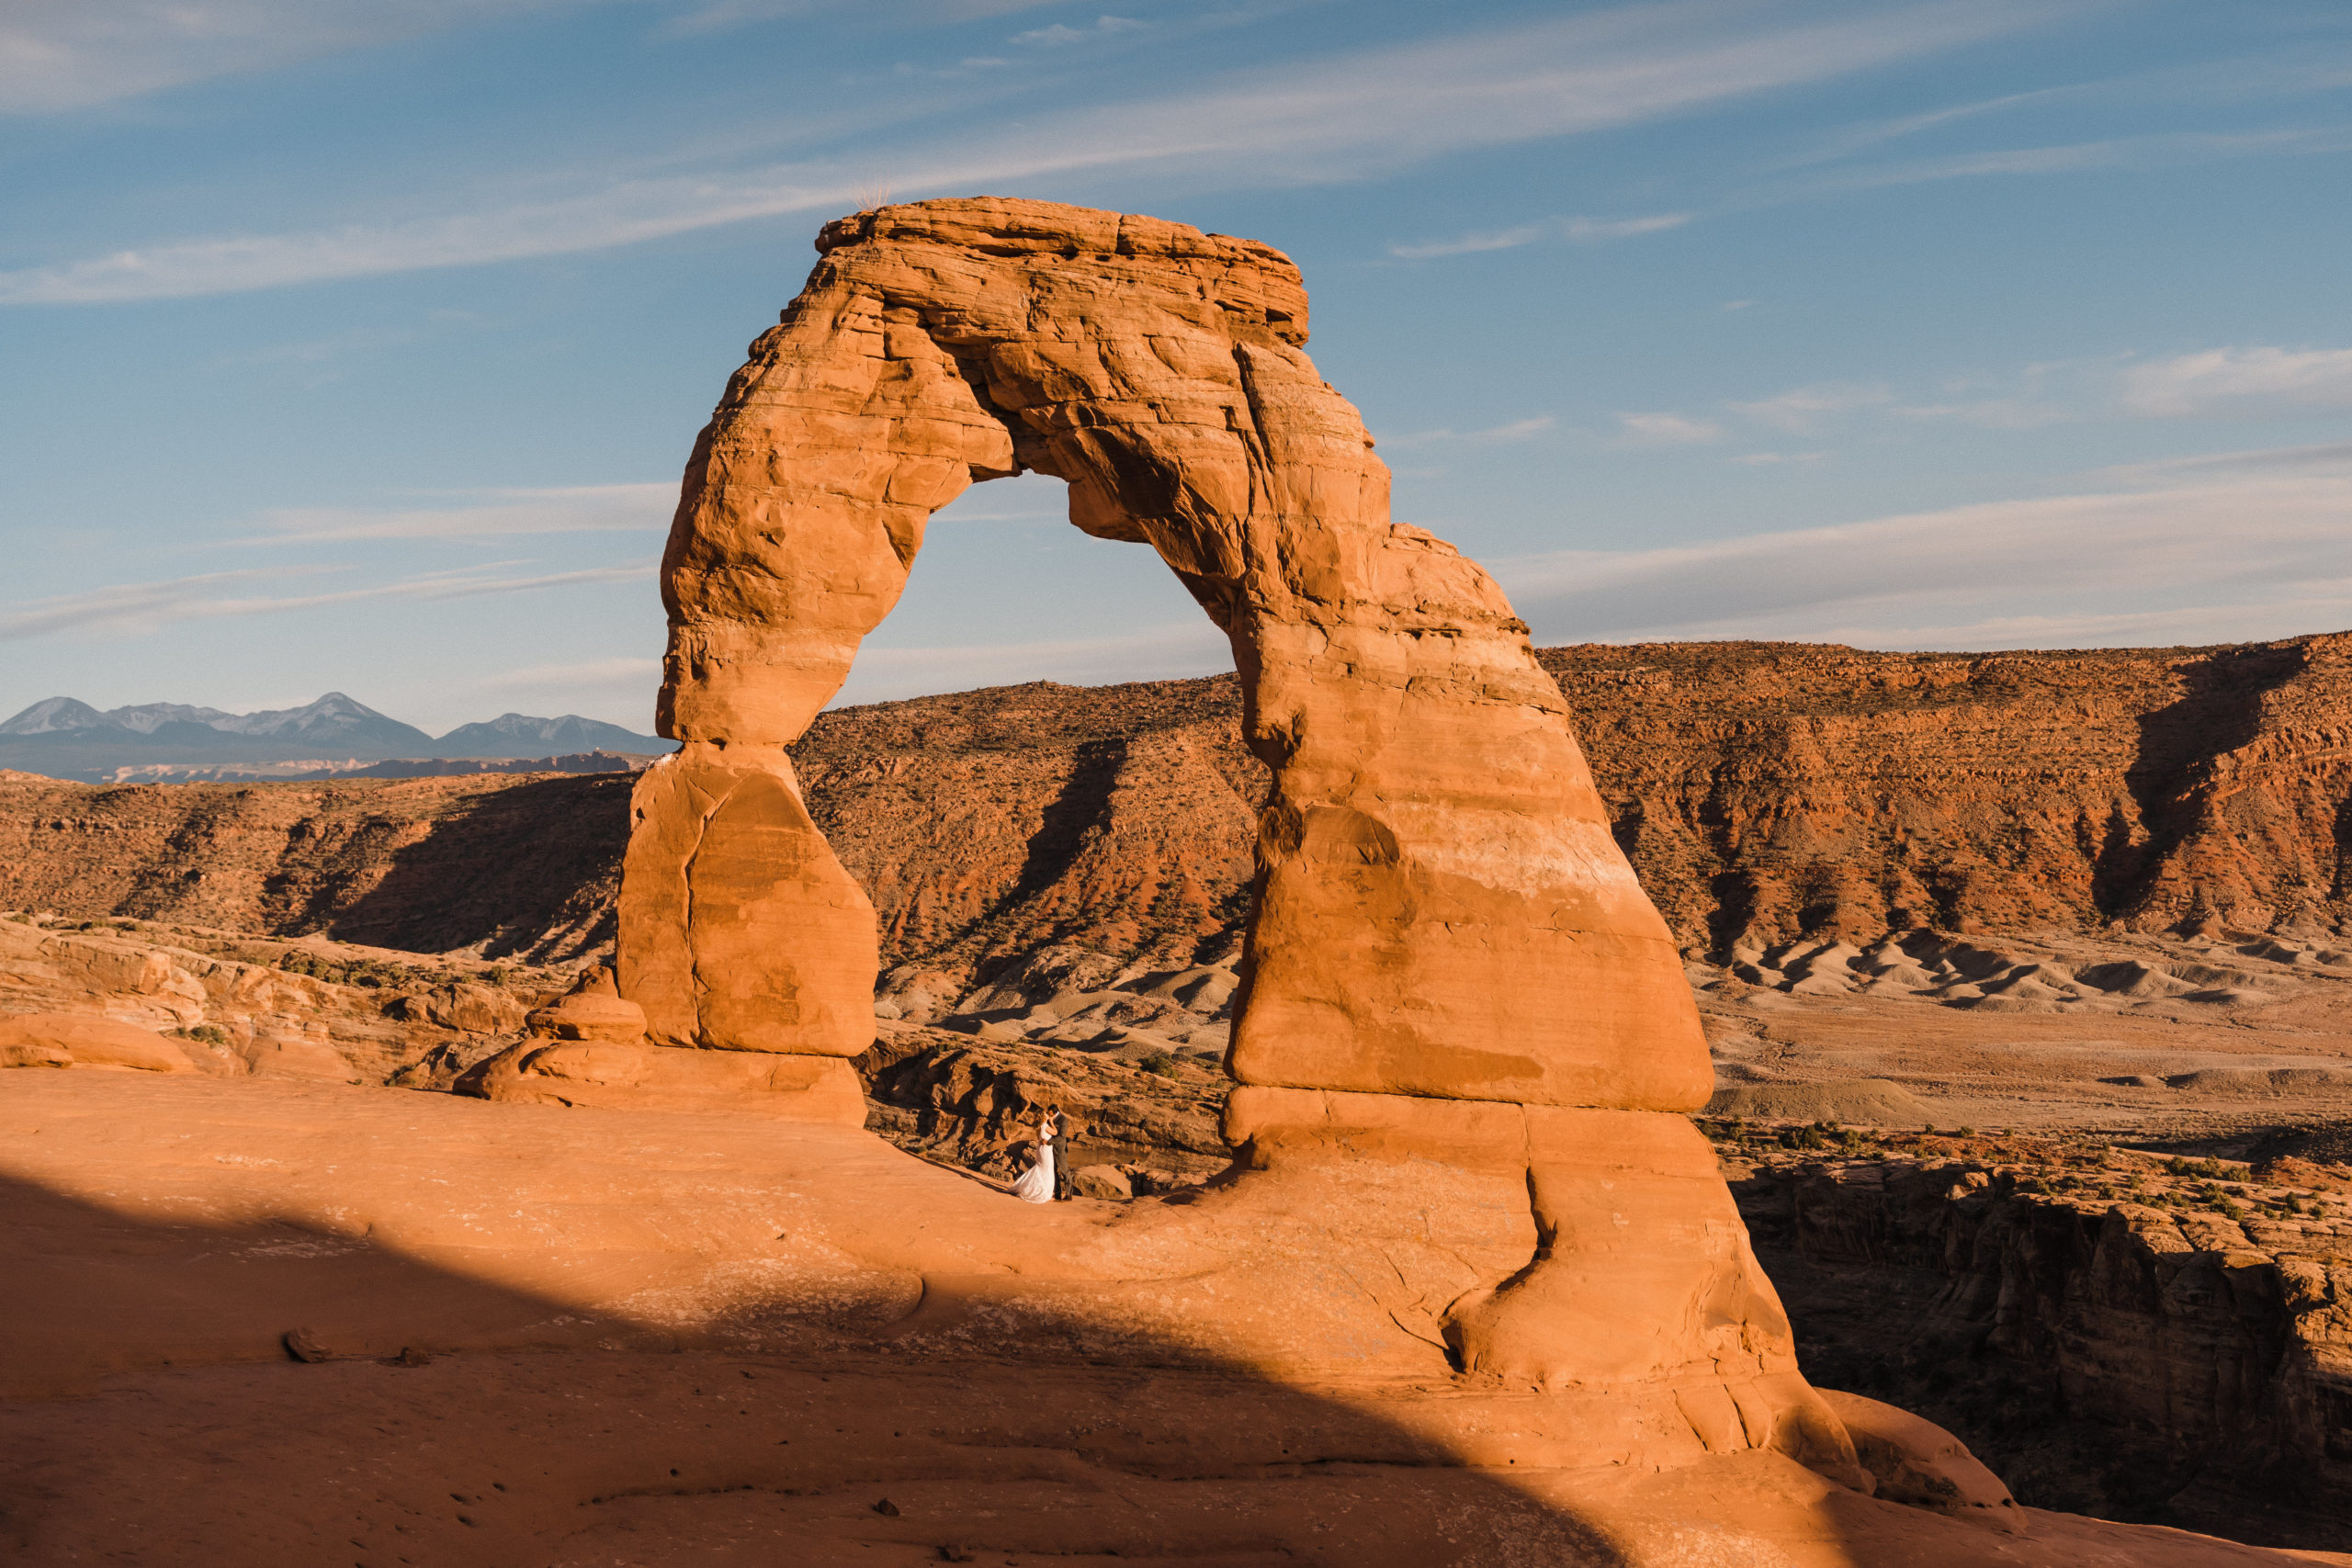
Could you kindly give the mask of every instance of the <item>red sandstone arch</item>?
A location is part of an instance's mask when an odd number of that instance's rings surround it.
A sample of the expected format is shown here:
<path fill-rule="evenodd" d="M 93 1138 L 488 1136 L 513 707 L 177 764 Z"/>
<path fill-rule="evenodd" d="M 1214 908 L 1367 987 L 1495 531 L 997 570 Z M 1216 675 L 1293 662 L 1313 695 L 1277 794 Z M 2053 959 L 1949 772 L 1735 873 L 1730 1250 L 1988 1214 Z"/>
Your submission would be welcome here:
<path fill-rule="evenodd" d="M 1034 468 L 1067 480 L 1072 523 L 1094 536 L 1151 543 L 1230 640 L 1244 686 L 1248 741 L 1274 774 L 1260 837 L 1258 899 L 1228 1067 L 1242 1085 L 1552 1105 L 1688 1111 L 1707 1095 L 1709 1066 L 1673 942 L 1613 842 L 1558 694 L 1492 579 L 1439 538 L 1388 520 L 1388 479 L 1356 413 L 1306 357 L 1307 303 L 1295 267 L 1272 248 L 1154 220 L 1033 202 L 971 199 L 888 207 L 828 225 L 810 281 L 736 374 L 691 459 L 662 572 L 672 627 L 660 719 L 684 749 L 639 784 L 620 913 L 619 980 L 660 1045 L 781 1055 L 783 1085 L 831 1086 L 808 1112 L 853 1114 L 846 1071 L 824 1067 L 868 1045 L 876 938 L 870 908 L 807 817 L 785 750 L 840 687 L 859 644 L 897 602 L 931 513 L 977 480 Z"/>

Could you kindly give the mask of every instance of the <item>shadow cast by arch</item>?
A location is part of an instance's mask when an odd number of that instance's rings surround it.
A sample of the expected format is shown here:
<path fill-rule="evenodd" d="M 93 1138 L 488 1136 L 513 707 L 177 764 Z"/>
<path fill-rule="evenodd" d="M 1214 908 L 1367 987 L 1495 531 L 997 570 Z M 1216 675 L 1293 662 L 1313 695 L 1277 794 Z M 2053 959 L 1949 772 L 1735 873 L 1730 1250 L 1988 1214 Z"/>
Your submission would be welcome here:
<path fill-rule="evenodd" d="M 1437 1565 L 1516 1561 L 1617 1568 L 1632 1562 L 1600 1528 L 1502 1478 L 1465 1467 L 1369 1408 L 1182 1355 L 1104 1366 L 1060 1350 L 1085 1325 L 1040 1325 L 1034 1357 L 910 1351 L 910 1336 L 986 1303 L 953 1280 L 928 1282 L 913 1303 L 848 1314 L 755 1299 L 684 1333 L 471 1278 L 293 1213 L 230 1224 L 157 1224 L 19 1179 L 0 1179 L 0 1271 L 7 1276 L 10 1329 L 0 1430 L 0 1536 L 31 1562 L 90 1556 L 175 1568 L 310 1568 L 318 1562 L 805 1562 L 1006 1560 Z M 776 1557 L 728 1555 L 746 1535 L 769 1539 Z M 325 1359 L 299 1365 L 283 1346 L 290 1329 Z"/>
<path fill-rule="evenodd" d="M 1779 1560 L 1813 1568 L 1900 1562 L 2044 1568 L 2105 1559 L 2192 1568 L 2282 1568 L 2283 1554 L 2045 1515 L 2026 1538 L 1865 1497 L 1760 1450 L 1649 1473 L 1518 1440 L 1555 1396 L 1430 1382 L 1361 1381 L 1232 1364 L 1193 1345 L 1106 1344 L 1083 1300 L 1002 1272 L 932 1274 L 814 1297 L 735 1257 L 718 1310 L 691 1314 L 623 1251 L 553 1254 L 531 1192 L 614 1160 L 613 1138 L 578 1139 L 579 1113 L 336 1089 L 286 1097 L 304 1116 L 455 1119 L 425 1142 L 448 1155 L 398 1159 L 437 1197 L 302 1178 L 301 1201 L 247 1206 L 233 1222 L 154 1217 L 255 1189 L 244 1166 L 304 1162 L 317 1137 L 254 1138 L 254 1089 L 119 1080 L 128 1114 L 74 1133 L 65 1101 L 25 1100 L 49 1138 L 180 1125 L 236 1129 L 200 1146 L 179 1145 L 134 1213 L 85 1181 L 0 1177 L 0 1264 L 10 1331 L 0 1362 L 0 1536 L 24 1562 L 104 1560 L 159 1568 L 311 1568 L 315 1564 L 897 1564 L 952 1561 L 1441 1568 L 1510 1562 L 1570 1568 Z M 799 1166 L 732 1159 L 735 1173 L 842 1214 L 874 1206 L 862 1183 L 915 1174 L 919 1161 L 841 1131 L 843 1185 L 809 1189 Z M 738 1145 L 759 1131 L 740 1118 L 600 1115 L 599 1126 L 636 1128 L 621 1156 L 662 1178 L 668 1143 Z M 472 1240 L 435 1263 L 384 1240 L 382 1227 L 448 1213 Z M 565 1291 L 498 1282 L 532 1256 L 577 1280 Z M 1097 1224 L 1004 1201 L 1006 1227 Z M 629 1224 L 674 1231 L 687 1193 Z M 280 1346 L 295 1327 L 328 1359 L 298 1365 Z M 1491 1416 L 1431 1423 L 1430 1411 L 1462 1401 Z M 506 1190 L 519 1156 L 541 1186 Z"/>

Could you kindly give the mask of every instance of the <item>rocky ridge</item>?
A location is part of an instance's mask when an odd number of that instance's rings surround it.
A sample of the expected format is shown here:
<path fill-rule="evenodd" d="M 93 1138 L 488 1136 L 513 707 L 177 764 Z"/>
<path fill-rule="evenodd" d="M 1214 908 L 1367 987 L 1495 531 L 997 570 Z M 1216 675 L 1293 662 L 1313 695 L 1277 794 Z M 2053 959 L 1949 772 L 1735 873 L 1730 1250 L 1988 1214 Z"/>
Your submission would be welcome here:
<path fill-rule="evenodd" d="M 1816 984 L 1832 970 L 1854 987 L 1883 977 L 1853 961 L 1894 934 L 2238 934 L 2338 953 L 2352 912 L 2352 637 L 2334 635 L 2223 648 L 1966 655 L 1883 654 L 1814 645 L 1687 644 L 1539 649 L 1568 699 L 1619 840 L 1690 953 Z M 1238 942 L 1264 773 L 1239 741 L 1238 688 L 1224 677 L 1088 688 L 1036 683 L 826 712 L 792 750 L 812 817 L 878 910 L 886 990 L 915 981 L 969 991 L 1049 945 L 1073 944 L 1161 967 L 1212 960 Z M 288 935 L 317 933 L 418 948 L 574 957 L 610 941 L 609 910 L 627 829 L 626 780 L 522 778 L 96 789 L 0 773 L 0 904 L 90 917 L 131 915 Z M 491 867 L 451 909 L 432 866 Z"/>

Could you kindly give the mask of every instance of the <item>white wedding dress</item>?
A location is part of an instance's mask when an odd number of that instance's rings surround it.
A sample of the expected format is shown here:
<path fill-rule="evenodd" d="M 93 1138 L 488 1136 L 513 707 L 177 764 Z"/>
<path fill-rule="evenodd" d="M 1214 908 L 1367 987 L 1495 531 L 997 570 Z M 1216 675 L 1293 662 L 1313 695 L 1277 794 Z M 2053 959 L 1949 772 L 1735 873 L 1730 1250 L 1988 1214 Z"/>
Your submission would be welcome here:
<path fill-rule="evenodd" d="M 1055 1148 L 1049 1142 L 1040 1148 L 1038 1163 L 1018 1178 L 1012 1188 L 1012 1194 L 1025 1201 L 1040 1203 L 1053 1201 L 1055 1192 Z"/>

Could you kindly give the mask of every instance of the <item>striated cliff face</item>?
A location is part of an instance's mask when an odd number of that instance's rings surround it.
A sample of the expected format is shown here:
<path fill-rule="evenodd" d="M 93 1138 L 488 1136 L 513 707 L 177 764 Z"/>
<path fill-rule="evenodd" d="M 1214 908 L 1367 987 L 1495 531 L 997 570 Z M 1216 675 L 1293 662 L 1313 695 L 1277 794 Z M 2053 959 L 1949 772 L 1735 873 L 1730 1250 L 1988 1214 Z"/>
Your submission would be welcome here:
<path fill-rule="evenodd" d="M 2236 647 L 1958 655 L 1865 653 L 1840 648 L 1755 643 L 1555 649 L 1542 655 L 1574 707 L 1618 831 L 1645 885 L 1687 942 L 1720 952 L 1810 935 L 1857 938 L 1926 925 L 1956 931 L 2036 929 L 2341 931 L 2352 863 L 2352 634 Z"/>
<path fill-rule="evenodd" d="M 1960 655 L 1874 653 L 1816 645 L 1682 644 L 1541 649 L 1568 700 L 1620 842 L 1685 947 L 1725 959 L 1804 938 L 1864 943 L 1901 930 L 2339 933 L 2352 929 L 2352 633 L 2235 647 Z M 1241 744 L 1233 677 L 1088 688 L 1035 683 L 823 714 L 792 750 L 816 822 L 876 907 L 891 983 L 969 989 L 1046 946 L 1072 942 L 1145 967 L 1214 962 L 1238 942 L 1265 773 Z M 629 781 L 615 776 L 107 788 L 0 775 L 0 906 L 159 919 L 424 949 L 571 955 L 607 942 Z"/>
<path fill-rule="evenodd" d="M 2288 1545 L 2337 1546 L 2352 1529 L 2352 1212 L 2324 1167 L 2249 1169 L 2211 1161 L 2182 1166 L 2124 1151 L 2038 1148 L 1854 1158 L 1727 1156 L 1734 1190 L 1757 1247 L 1787 1303 L 1809 1371 L 1826 1382 L 1902 1402 L 1960 1434 L 2030 1505 L 2168 1522 Z"/>

